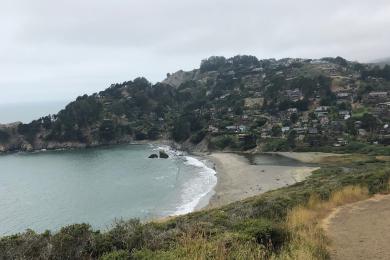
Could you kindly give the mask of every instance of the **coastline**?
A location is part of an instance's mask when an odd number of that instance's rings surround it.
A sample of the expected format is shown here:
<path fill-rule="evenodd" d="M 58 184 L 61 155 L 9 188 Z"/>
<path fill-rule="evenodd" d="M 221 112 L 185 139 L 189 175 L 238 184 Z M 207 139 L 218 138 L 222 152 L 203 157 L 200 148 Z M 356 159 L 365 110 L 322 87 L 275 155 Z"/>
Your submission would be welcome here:
<path fill-rule="evenodd" d="M 211 197 L 214 193 L 214 189 L 217 183 L 217 174 L 213 162 L 208 159 L 203 153 L 190 152 L 182 148 L 173 142 L 166 140 L 162 142 L 157 141 L 152 143 L 143 143 L 152 147 L 153 151 L 163 150 L 168 154 L 170 159 L 176 160 L 180 160 L 183 164 L 195 169 L 196 177 L 192 181 L 187 183 L 185 188 L 182 191 L 183 204 L 176 207 L 176 211 L 168 216 L 167 217 L 171 217 L 188 214 L 205 208 L 208 204 Z M 197 189 L 198 193 L 194 193 Z M 132 143 L 135 144 L 142 144 L 140 143 Z"/>
<path fill-rule="evenodd" d="M 137 145 L 151 145 L 158 149 L 162 149 L 170 153 L 170 157 L 175 156 L 190 157 L 198 161 L 199 174 L 209 174 L 211 178 L 216 178 L 215 184 L 207 186 L 210 188 L 207 192 L 200 194 L 187 204 L 192 204 L 191 208 L 178 208 L 176 213 L 170 215 L 171 217 L 198 211 L 204 209 L 222 206 L 237 201 L 300 182 L 306 179 L 315 170 L 319 169 L 319 167 L 309 166 L 282 166 L 277 163 L 268 165 L 254 165 L 242 154 L 231 152 L 203 152 L 178 144 L 171 140 L 167 139 L 160 139 L 155 141 L 147 140 L 125 142 L 119 144 Z M 271 152 L 263 154 L 275 154 L 305 163 L 312 164 L 319 163 L 324 158 L 331 156 L 336 156 L 339 154 L 312 152 Z M 90 147 L 79 147 L 77 148 L 69 148 L 34 150 L 33 153 L 49 151 L 84 149 Z M 115 144 L 103 144 L 92 146 L 93 148 L 115 145 L 120 143 Z"/>
<path fill-rule="evenodd" d="M 209 160 L 213 162 L 215 166 L 217 179 L 217 183 L 214 189 L 214 193 L 209 200 L 208 205 L 204 208 L 212 208 L 221 206 L 250 197 L 255 196 L 273 190 L 294 184 L 302 181 L 309 176 L 315 170 L 319 169 L 319 167 L 307 166 L 291 166 L 269 165 L 254 165 L 250 164 L 249 160 L 243 156 L 235 153 L 230 153 L 216 152 L 204 156 Z"/>

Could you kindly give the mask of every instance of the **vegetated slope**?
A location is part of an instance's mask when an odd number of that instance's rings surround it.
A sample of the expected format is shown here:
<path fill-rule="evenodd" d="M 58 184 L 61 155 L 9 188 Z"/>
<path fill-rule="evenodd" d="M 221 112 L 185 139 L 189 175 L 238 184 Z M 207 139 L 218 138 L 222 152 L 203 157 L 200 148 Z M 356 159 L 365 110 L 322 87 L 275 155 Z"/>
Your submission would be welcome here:
<path fill-rule="evenodd" d="M 374 158 L 367 158 L 351 164 L 343 164 L 338 157 L 337 166 L 330 165 L 317 171 L 304 182 L 231 204 L 220 208 L 201 211 L 160 222 L 141 224 L 138 220 L 121 221 L 117 223 L 107 232 L 93 231 L 88 224 L 77 224 L 64 227 L 57 233 L 46 232 L 39 234 L 29 230 L 24 233 L 0 238 L 0 259 L 165 259 L 328 259 L 329 255 L 326 249 L 326 239 L 321 231 L 310 226 L 319 220 L 312 215 L 317 213 L 322 202 L 331 199 L 336 204 L 360 194 L 349 194 L 355 191 L 364 190 L 371 194 L 389 191 L 390 166 L 388 162 L 379 161 Z M 362 189 L 347 189 L 336 197 L 331 194 L 351 185 Z"/>
<path fill-rule="evenodd" d="M 195 145 L 204 140 L 209 149 L 247 150 L 257 146 L 263 150 L 320 149 L 333 146 L 340 150 L 351 149 L 368 149 L 359 143 L 371 143 L 388 144 L 390 139 L 389 108 L 386 104 L 390 99 L 388 92 L 390 88 L 390 66 L 378 67 L 347 61 L 340 57 L 315 60 L 303 59 L 260 60 L 252 56 L 236 56 L 232 58 L 212 57 L 202 61 L 200 68 L 189 72 L 180 71 L 169 76 L 163 82 L 153 85 L 144 78 L 112 85 L 104 91 L 90 95 L 80 96 L 57 114 L 44 117 L 27 124 L 0 125 L 0 151 L 47 149 L 66 147 L 81 147 L 148 139 L 152 140 L 161 138 L 170 139 L 190 145 Z"/>

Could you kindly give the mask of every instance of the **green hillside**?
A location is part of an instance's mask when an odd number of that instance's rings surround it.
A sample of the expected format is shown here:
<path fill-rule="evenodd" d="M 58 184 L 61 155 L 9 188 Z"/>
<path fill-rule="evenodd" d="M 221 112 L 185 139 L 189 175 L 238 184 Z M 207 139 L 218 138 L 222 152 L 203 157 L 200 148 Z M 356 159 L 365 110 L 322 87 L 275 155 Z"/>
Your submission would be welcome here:
<path fill-rule="evenodd" d="M 358 143 L 385 145 L 390 142 L 389 112 L 390 66 L 378 67 L 347 61 L 340 57 L 315 60 L 302 59 L 260 60 L 252 56 L 237 56 L 228 59 L 221 57 L 211 57 L 202 61 L 200 68 L 189 72 L 180 71 L 170 75 L 162 82 L 153 85 L 144 78 L 112 85 L 104 91 L 90 95 L 80 96 L 57 114 L 44 117 L 27 124 L 0 125 L 0 151 L 51 149 L 73 147 L 84 147 L 141 140 L 167 139 L 186 144 L 191 148 L 202 141 L 204 149 L 214 149 L 245 150 L 257 147 L 262 150 L 312 150 L 325 149 L 348 150 L 348 146 Z"/>

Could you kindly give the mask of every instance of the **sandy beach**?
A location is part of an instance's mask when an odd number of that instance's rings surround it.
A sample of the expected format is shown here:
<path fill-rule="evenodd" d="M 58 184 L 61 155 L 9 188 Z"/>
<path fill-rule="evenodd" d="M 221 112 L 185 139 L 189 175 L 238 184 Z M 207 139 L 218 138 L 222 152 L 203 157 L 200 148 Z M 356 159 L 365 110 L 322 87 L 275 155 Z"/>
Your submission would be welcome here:
<path fill-rule="evenodd" d="M 214 162 L 217 173 L 218 181 L 215 189 L 215 193 L 210 199 L 208 207 L 216 207 L 263 193 L 272 190 L 276 189 L 302 181 L 311 174 L 312 170 L 313 171 L 319 168 L 317 167 L 299 166 L 300 167 L 290 166 L 266 165 L 251 165 L 246 157 L 232 153 L 214 153 L 207 155 L 208 159 Z"/>

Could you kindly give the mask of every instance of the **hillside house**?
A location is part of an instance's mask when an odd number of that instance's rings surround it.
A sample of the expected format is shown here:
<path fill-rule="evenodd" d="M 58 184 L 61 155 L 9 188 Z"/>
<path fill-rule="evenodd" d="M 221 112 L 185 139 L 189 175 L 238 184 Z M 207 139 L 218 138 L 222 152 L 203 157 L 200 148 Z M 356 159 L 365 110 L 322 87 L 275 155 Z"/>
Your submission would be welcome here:
<path fill-rule="evenodd" d="M 296 102 L 303 98 L 303 96 L 302 92 L 298 89 L 293 89 L 295 90 L 286 90 L 285 95 L 286 93 L 286 95 L 291 101 Z"/>
<path fill-rule="evenodd" d="M 376 105 L 375 109 L 375 113 L 380 116 L 383 116 L 390 117 L 390 102 L 383 102 L 385 103 L 380 103 Z"/>
<path fill-rule="evenodd" d="M 338 112 L 340 119 L 346 120 L 350 118 L 351 116 L 350 111 L 346 110 L 341 110 L 343 111 L 339 111 L 339 114 Z"/>
<path fill-rule="evenodd" d="M 212 125 L 209 125 L 208 127 L 208 131 L 212 133 L 218 133 L 219 131 L 220 130 L 216 127 Z"/>
<path fill-rule="evenodd" d="M 388 93 L 386 92 L 370 92 L 364 99 L 364 101 L 370 103 L 379 102 L 383 102 L 387 101 Z"/>

